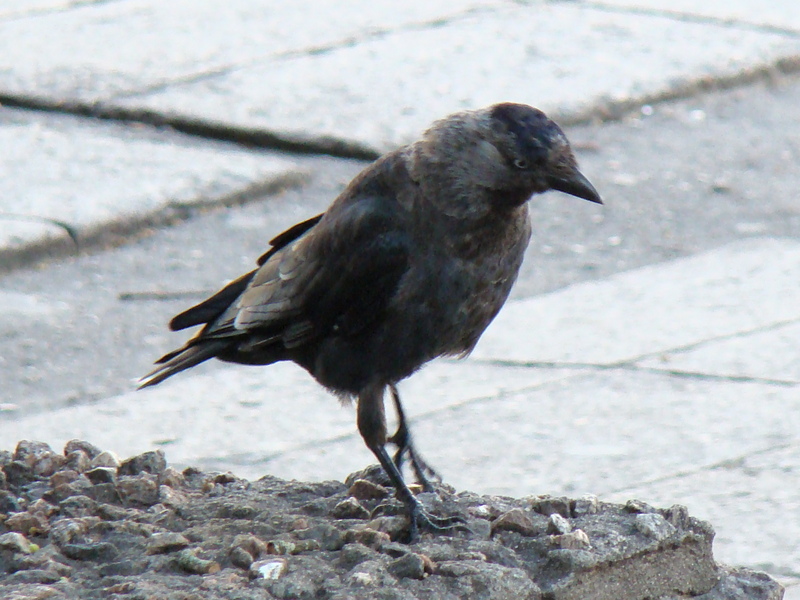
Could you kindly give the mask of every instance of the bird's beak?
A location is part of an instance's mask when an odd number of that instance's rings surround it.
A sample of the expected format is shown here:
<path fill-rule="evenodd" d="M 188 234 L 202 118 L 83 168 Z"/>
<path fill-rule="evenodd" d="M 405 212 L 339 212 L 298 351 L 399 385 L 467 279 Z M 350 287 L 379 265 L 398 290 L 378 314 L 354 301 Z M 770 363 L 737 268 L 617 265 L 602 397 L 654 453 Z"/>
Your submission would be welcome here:
<path fill-rule="evenodd" d="M 551 188 L 598 204 L 603 204 L 601 197 L 594 187 L 585 176 L 576 169 L 571 169 L 569 173 L 565 176 L 555 176 L 551 175 L 548 179 Z"/>

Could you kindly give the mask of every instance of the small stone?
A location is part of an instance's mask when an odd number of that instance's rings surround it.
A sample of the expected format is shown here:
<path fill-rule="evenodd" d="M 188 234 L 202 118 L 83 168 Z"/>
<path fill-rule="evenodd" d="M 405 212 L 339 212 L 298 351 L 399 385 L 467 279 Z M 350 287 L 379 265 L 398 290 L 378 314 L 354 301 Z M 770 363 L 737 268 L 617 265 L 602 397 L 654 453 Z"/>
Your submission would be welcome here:
<path fill-rule="evenodd" d="M 348 495 L 356 499 L 360 500 L 381 499 L 386 497 L 390 494 L 387 489 L 381 485 L 372 482 L 365 479 L 357 479 L 352 484 L 348 490 Z"/>
<path fill-rule="evenodd" d="M 83 535 L 88 529 L 89 523 L 91 522 L 90 518 L 68 518 L 56 521 L 51 527 L 49 537 L 60 547 L 70 543 L 75 538 Z"/>
<path fill-rule="evenodd" d="M 271 558 L 254 562 L 250 565 L 249 574 L 252 578 L 256 578 L 270 580 L 276 580 L 285 575 L 288 570 L 288 560 L 281 558 Z"/>
<path fill-rule="evenodd" d="M 98 517 L 107 521 L 117 521 L 129 518 L 130 514 L 130 510 L 113 504 L 103 503 L 97 506 L 96 513 Z"/>
<path fill-rule="evenodd" d="M 103 590 L 108 596 L 115 594 L 128 594 L 132 592 L 136 589 L 136 583 L 131 581 L 125 581 L 108 587 Z"/>
<path fill-rule="evenodd" d="M 107 542 L 98 542 L 94 543 L 69 543 L 61 546 L 61 552 L 70 559 L 88 561 L 103 560 L 107 562 L 112 560 L 118 556 L 118 551 L 113 545 Z"/>
<path fill-rule="evenodd" d="M 371 529 L 388 534 L 391 539 L 395 540 L 402 536 L 406 530 L 408 525 L 408 520 L 406 517 L 396 516 L 382 516 L 371 520 L 367 525 Z"/>
<path fill-rule="evenodd" d="M 116 488 L 123 499 L 140 504 L 149 506 L 157 503 L 159 499 L 159 492 L 156 477 L 148 473 L 141 473 L 140 475 L 132 476 L 120 476 Z"/>
<path fill-rule="evenodd" d="M 9 515 L 5 522 L 5 526 L 12 531 L 21 533 L 27 535 L 38 535 L 47 533 L 50 528 L 49 523 L 45 515 L 37 514 L 32 514 L 29 512 L 20 512 Z"/>
<path fill-rule="evenodd" d="M 630 513 L 638 513 L 642 514 L 647 513 L 653 513 L 657 512 L 655 508 L 648 504 L 642 501 L 634 499 L 632 499 L 625 503 L 624 509 Z"/>
<path fill-rule="evenodd" d="M 532 510 L 546 516 L 556 513 L 565 518 L 569 518 L 571 512 L 570 507 L 570 499 L 563 497 L 540 496 L 532 499 L 531 506 Z"/>
<path fill-rule="evenodd" d="M 666 520 L 677 529 L 687 529 L 689 526 L 690 517 L 686 506 L 676 504 L 667 509 L 663 509 L 660 511 Z"/>
<path fill-rule="evenodd" d="M 212 480 L 214 484 L 225 485 L 236 482 L 239 478 L 231 472 L 226 472 L 224 473 L 219 473 L 212 476 Z"/>
<path fill-rule="evenodd" d="M 161 474 L 166 468 L 166 460 L 164 452 L 160 449 L 155 451 L 149 451 L 130 458 L 122 462 L 118 468 L 118 475 L 125 475 L 134 476 L 143 473 L 147 473 L 155 475 Z"/>
<path fill-rule="evenodd" d="M 403 556 L 394 560 L 388 564 L 387 569 L 394 576 L 399 579 L 407 578 L 412 579 L 423 579 L 426 574 L 426 564 L 424 560 L 419 554 L 413 553 L 408 553 Z"/>
<path fill-rule="evenodd" d="M 587 549 L 591 547 L 590 541 L 588 536 L 582 529 L 577 529 L 573 531 L 559 535 L 555 535 L 551 536 L 551 544 L 562 549 L 574 549 L 578 550 Z"/>
<path fill-rule="evenodd" d="M 337 561 L 340 566 L 348 570 L 359 564 L 368 560 L 372 560 L 376 558 L 377 554 L 375 550 L 367 547 L 360 543 L 355 542 L 347 544 L 342 548 Z"/>
<path fill-rule="evenodd" d="M 82 475 L 72 482 L 59 485 L 45 493 L 44 497 L 51 502 L 58 503 L 67 498 L 72 496 L 83 495 L 87 495 L 91 485 L 87 478 Z"/>
<path fill-rule="evenodd" d="M 91 459 L 83 450 L 75 450 L 67 453 L 63 468 L 72 470 L 77 472 L 82 473 L 91 468 Z"/>
<path fill-rule="evenodd" d="M 76 481 L 80 476 L 80 472 L 70 469 L 66 469 L 54 473 L 50 478 L 50 485 L 54 488 Z"/>
<path fill-rule="evenodd" d="M 20 440 L 17 445 L 12 458 L 13 461 L 20 461 L 25 463 L 30 467 L 36 462 L 37 456 L 53 452 L 51 447 L 47 444 L 43 442 L 28 440 Z"/>
<path fill-rule="evenodd" d="M 122 502 L 122 498 L 115 484 L 111 483 L 94 484 L 87 492 L 87 496 L 88 496 L 99 503 L 108 504 L 118 503 Z"/>
<path fill-rule="evenodd" d="M 40 514 L 46 517 L 48 517 L 58 511 L 59 509 L 46 501 L 40 498 L 31 504 L 27 509 L 29 513 L 36 514 Z"/>
<path fill-rule="evenodd" d="M 181 534 L 176 532 L 163 532 L 154 534 L 148 539 L 146 553 L 149 554 L 160 554 L 167 553 L 182 549 L 189 545 L 189 540 Z"/>
<path fill-rule="evenodd" d="M 16 532 L 11 532 L 0 535 L 0 548 L 23 554 L 30 554 L 33 550 L 33 545 L 23 534 Z"/>
<path fill-rule="evenodd" d="M 350 488 L 356 480 L 363 479 L 384 486 L 391 486 L 391 482 L 388 476 L 379 464 L 373 464 L 359 471 L 349 474 L 345 480 L 345 485 Z"/>
<path fill-rule="evenodd" d="M 42 477 L 49 477 L 59 469 L 65 461 L 65 457 L 54 452 L 48 444 L 42 442 L 23 440 L 18 443 L 13 457 L 14 461 L 18 461 L 27 465 L 35 475 Z"/>
<path fill-rule="evenodd" d="M 537 531 L 532 520 L 523 509 L 518 508 L 514 508 L 500 515 L 492 524 L 491 529 L 493 534 L 498 531 L 514 531 L 526 536 L 536 535 Z"/>
<path fill-rule="evenodd" d="M 331 512 L 331 516 L 335 519 L 368 519 L 370 515 L 369 511 L 361 505 L 355 497 L 350 496 L 336 505 Z"/>
<path fill-rule="evenodd" d="M 642 534 L 660 541 L 671 536 L 676 532 L 676 528 L 664 518 L 661 514 L 655 513 L 647 513 L 643 514 L 637 514 L 634 520 L 634 527 Z"/>
<path fill-rule="evenodd" d="M 63 516 L 74 518 L 84 517 L 94 515 L 97 509 L 97 503 L 92 499 L 86 496 L 80 495 L 67 497 L 59 503 L 59 510 Z"/>
<path fill-rule="evenodd" d="M 103 467 L 118 468 L 120 464 L 119 458 L 112 451 L 104 451 L 91 459 L 90 468 Z"/>
<path fill-rule="evenodd" d="M 4 490 L 0 490 L 0 513 L 22 512 L 22 507 L 20 501 L 16 496 L 9 492 Z"/>
<path fill-rule="evenodd" d="M 474 506 L 469 508 L 468 511 L 471 515 L 477 518 L 484 519 L 489 519 L 493 516 L 493 512 L 488 505 L 484 504 L 482 505 Z"/>
<path fill-rule="evenodd" d="M 3 471 L 8 485 L 18 487 L 20 487 L 38 480 L 31 467 L 22 461 L 15 460 L 3 466 Z"/>
<path fill-rule="evenodd" d="M 465 561 L 445 561 L 438 564 L 436 574 L 447 577 L 462 577 L 470 575 L 477 575 L 480 571 L 476 566 Z"/>
<path fill-rule="evenodd" d="M 238 567 L 246 570 L 250 568 L 254 560 L 254 556 L 240 546 L 236 546 L 231 549 L 230 556 L 232 564 Z"/>
<path fill-rule="evenodd" d="M 67 442 L 64 449 L 64 455 L 67 456 L 73 452 L 78 451 L 83 452 L 90 460 L 102 453 L 101 449 L 87 441 L 74 439 Z"/>
<path fill-rule="evenodd" d="M 572 531 L 572 524 L 565 518 L 558 513 L 554 513 L 549 516 L 546 533 L 551 534 L 565 534 Z"/>
<path fill-rule="evenodd" d="M 362 527 L 357 529 L 348 529 L 345 533 L 345 541 L 348 543 L 353 542 L 357 542 L 372 548 L 378 548 L 383 544 L 390 541 L 390 536 L 386 533 L 377 531 L 370 528 Z"/>
<path fill-rule="evenodd" d="M 294 531 L 294 535 L 299 539 L 316 539 L 320 544 L 322 549 L 329 551 L 336 551 L 341 549 L 345 544 L 345 533 L 331 523 L 323 521 L 315 524 L 314 526 Z"/>
<path fill-rule="evenodd" d="M 262 540 L 251 534 L 240 534 L 235 537 L 231 546 L 232 550 L 237 547 L 241 548 L 250 554 L 252 557 L 257 558 L 261 555 L 267 553 L 267 544 Z"/>
<path fill-rule="evenodd" d="M 187 504 L 188 500 L 185 494 L 176 490 L 169 486 L 165 485 L 160 485 L 158 489 L 158 501 L 166 506 L 177 508 L 183 507 Z"/>
<path fill-rule="evenodd" d="M 586 494 L 576 500 L 572 512 L 574 517 L 596 514 L 597 513 L 599 504 L 597 496 L 590 494 Z"/>
<path fill-rule="evenodd" d="M 267 554 L 276 555 L 284 555 L 293 553 L 295 546 L 294 542 L 290 540 L 269 540 L 266 545 L 266 550 Z"/>
<path fill-rule="evenodd" d="M 65 462 L 65 458 L 62 455 L 52 452 L 39 458 L 33 468 L 35 474 L 42 477 L 49 477 L 59 470 Z"/>
<path fill-rule="evenodd" d="M 192 549 L 186 548 L 177 555 L 177 565 L 188 572 L 196 574 L 205 574 L 220 572 L 220 565 L 215 561 L 211 560 L 207 560 L 197 557 Z"/>
<path fill-rule="evenodd" d="M 172 467 L 166 467 L 163 472 L 159 476 L 159 484 L 175 489 L 183 487 L 186 485 L 186 479 L 183 474 Z"/>
<path fill-rule="evenodd" d="M 10 585 L 21 584 L 43 584 L 47 585 L 56 583 L 61 579 L 60 575 L 54 571 L 42 569 L 28 569 L 30 570 L 18 571 L 3 578 L 3 583 Z M 32 597 L 27 595 L 21 596 L 13 594 L 10 598 L 27 600 Z"/>
<path fill-rule="evenodd" d="M 85 472 L 85 476 L 94 484 L 108 483 L 112 483 L 116 480 L 117 470 L 111 467 L 96 467 Z"/>
<path fill-rule="evenodd" d="M 235 502 L 229 502 L 219 507 L 216 515 L 218 518 L 237 519 L 245 519 L 249 520 L 254 518 L 258 512 L 253 506 L 246 504 L 242 504 Z"/>
<path fill-rule="evenodd" d="M 425 573 L 430 574 L 434 574 L 437 570 L 437 564 L 428 556 L 424 554 L 419 554 L 423 561 L 424 569 Z M 485 561 L 487 557 L 483 556 L 483 561 Z"/>

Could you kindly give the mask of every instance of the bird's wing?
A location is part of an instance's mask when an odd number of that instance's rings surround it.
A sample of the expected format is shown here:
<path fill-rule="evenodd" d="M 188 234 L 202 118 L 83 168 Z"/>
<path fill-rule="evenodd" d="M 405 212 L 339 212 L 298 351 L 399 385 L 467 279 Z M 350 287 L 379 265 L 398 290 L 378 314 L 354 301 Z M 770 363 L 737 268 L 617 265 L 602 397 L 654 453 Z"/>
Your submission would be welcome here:
<path fill-rule="evenodd" d="M 176 331 L 197 325 L 209 323 L 218 317 L 243 293 L 258 270 L 254 270 L 234 280 L 212 296 L 202 302 L 175 316 L 170 322 L 170 329 Z M 262 265 L 273 255 L 305 233 L 319 222 L 323 215 L 322 213 L 293 226 L 272 239 L 269 243 L 271 248 L 258 259 L 257 264 Z"/>
<path fill-rule="evenodd" d="M 311 340 L 333 332 L 339 335 L 354 335 L 375 321 L 391 300 L 408 265 L 410 240 L 401 217 L 392 203 L 380 200 L 363 199 L 341 208 L 318 223 L 312 223 L 298 236 L 267 255 L 264 263 L 252 276 L 238 299 L 203 332 L 203 337 L 247 336 L 254 348 L 279 341 L 287 348 L 297 347 Z"/>

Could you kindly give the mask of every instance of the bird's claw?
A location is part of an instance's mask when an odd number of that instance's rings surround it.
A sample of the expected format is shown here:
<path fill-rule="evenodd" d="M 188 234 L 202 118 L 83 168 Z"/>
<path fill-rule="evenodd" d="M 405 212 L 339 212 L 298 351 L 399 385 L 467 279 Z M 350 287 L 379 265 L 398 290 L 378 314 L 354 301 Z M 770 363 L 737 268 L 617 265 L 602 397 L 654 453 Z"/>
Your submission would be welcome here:
<path fill-rule="evenodd" d="M 448 517 L 438 517 L 430 513 L 417 502 L 413 506 L 409 507 L 409 518 L 410 522 L 409 533 L 409 542 L 413 542 L 417 540 L 420 534 L 425 532 L 436 533 L 446 533 L 456 531 L 470 531 L 466 524 L 466 520 L 462 517 L 456 515 Z"/>

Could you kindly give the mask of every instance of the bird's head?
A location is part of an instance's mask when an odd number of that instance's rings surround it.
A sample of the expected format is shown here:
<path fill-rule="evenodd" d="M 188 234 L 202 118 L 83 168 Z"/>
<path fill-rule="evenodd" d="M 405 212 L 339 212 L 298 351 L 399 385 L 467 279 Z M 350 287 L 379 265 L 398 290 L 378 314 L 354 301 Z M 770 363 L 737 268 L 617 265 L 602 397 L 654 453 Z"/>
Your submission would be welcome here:
<path fill-rule="evenodd" d="M 578 168 L 573 152 L 563 131 L 541 111 L 523 104 L 501 103 L 480 110 L 457 113 L 435 123 L 413 147 L 414 164 L 420 180 L 435 181 L 434 186 L 444 187 L 440 180 L 446 180 L 446 189 L 455 190 L 456 194 L 439 198 L 440 209 L 453 216 L 481 218 L 493 209 L 511 208 L 522 205 L 534 194 L 556 190 L 594 202 L 603 204 L 599 194 Z"/>
<path fill-rule="evenodd" d="M 588 180 L 578 169 L 576 160 L 566 136 L 556 123 L 549 119 L 542 111 L 523 104 L 502 103 L 486 108 L 489 130 L 488 140 L 500 155 L 493 160 L 505 162 L 506 170 L 510 172 L 506 178 L 509 184 L 529 191 L 525 200 L 533 194 L 553 189 L 593 202 L 603 204 L 599 194 Z"/>

